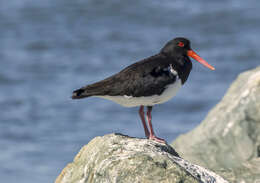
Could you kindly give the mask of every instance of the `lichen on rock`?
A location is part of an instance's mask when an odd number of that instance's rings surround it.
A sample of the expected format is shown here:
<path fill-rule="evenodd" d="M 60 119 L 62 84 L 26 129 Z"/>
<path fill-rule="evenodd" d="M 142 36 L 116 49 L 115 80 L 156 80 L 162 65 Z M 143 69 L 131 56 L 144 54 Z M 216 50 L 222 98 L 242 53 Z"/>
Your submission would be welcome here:
<path fill-rule="evenodd" d="M 56 178 L 56 183 L 101 183 L 105 182 L 118 183 L 131 183 L 135 182 L 146 183 L 203 183 L 228 183 L 224 179 L 212 172 L 204 168 L 190 163 L 179 157 L 179 156 L 171 146 L 158 143 L 151 140 L 143 139 L 133 138 L 119 134 L 112 134 L 101 137 L 97 137 L 95 138 L 82 148 L 75 158 L 74 161 L 65 167 L 61 174 Z"/>

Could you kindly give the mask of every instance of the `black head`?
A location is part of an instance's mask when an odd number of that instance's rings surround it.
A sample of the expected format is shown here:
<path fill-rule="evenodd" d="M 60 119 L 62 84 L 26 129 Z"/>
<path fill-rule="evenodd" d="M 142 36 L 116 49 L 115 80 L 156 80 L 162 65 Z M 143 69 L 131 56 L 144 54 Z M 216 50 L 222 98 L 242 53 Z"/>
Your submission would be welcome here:
<path fill-rule="evenodd" d="M 198 55 L 191 49 L 190 45 L 190 41 L 187 39 L 182 37 L 178 37 L 170 41 L 162 48 L 160 53 L 161 53 L 167 56 L 167 57 L 171 57 L 175 59 L 176 60 L 180 60 L 184 62 L 187 61 L 189 61 L 189 59 L 180 59 L 184 57 L 189 57 L 187 56 L 191 57 L 205 66 L 211 69 L 212 70 L 216 69 L 210 65 Z"/>
<path fill-rule="evenodd" d="M 168 56 L 172 57 L 176 57 L 184 55 L 187 55 L 187 51 L 191 49 L 190 46 L 190 41 L 188 39 L 180 37 L 179 37 L 170 41 L 161 49 L 161 53 L 162 53 Z"/>

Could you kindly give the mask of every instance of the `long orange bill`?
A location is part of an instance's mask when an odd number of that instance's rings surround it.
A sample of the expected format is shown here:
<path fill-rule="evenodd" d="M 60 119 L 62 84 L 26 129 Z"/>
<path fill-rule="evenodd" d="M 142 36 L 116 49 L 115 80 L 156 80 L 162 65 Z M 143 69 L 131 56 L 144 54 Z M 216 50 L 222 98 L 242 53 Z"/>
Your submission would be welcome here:
<path fill-rule="evenodd" d="M 215 68 L 209 64 L 203 59 L 195 52 L 192 50 L 188 50 L 187 53 L 187 55 L 191 57 L 200 63 L 212 70 L 215 70 Z"/>

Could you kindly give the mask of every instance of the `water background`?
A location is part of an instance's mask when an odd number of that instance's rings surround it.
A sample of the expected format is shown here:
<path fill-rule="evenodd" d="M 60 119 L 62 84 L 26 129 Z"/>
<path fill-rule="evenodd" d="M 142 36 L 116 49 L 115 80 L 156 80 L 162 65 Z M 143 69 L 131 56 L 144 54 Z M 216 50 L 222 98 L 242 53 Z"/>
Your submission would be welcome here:
<path fill-rule="evenodd" d="M 138 137 L 144 137 L 143 129 L 137 112 L 139 108 L 124 108 L 109 101 L 95 98 L 73 101 L 70 98 L 72 91 L 82 86 L 102 79 L 115 73 L 134 62 L 157 53 L 168 40 L 178 36 L 184 36 L 191 40 L 192 48 L 211 64 L 216 67 L 216 71 L 211 71 L 194 61 L 192 73 L 185 85 L 173 100 L 153 108 L 153 125 L 158 136 L 164 138 L 169 142 L 173 141 L 177 136 L 192 129 L 202 121 L 213 106 L 219 102 L 231 83 L 240 72 L 260 66 L 259 36 L 260 28 L 260 4 L 258 0 L 248 0 L 214 1 L 199 0 L 192 2 L 187 0 L 177 1 L 166 0 L 158 1 L 145 0 L 141 1 L 135 0 L 122 1 L 118 0 L 55 0 L 0 0 L 0 176 L 1 182 L 40 183 L 53 182 L 64 166 L 71 161 L 81 147 L 94 137 L 116 132 Z"/>

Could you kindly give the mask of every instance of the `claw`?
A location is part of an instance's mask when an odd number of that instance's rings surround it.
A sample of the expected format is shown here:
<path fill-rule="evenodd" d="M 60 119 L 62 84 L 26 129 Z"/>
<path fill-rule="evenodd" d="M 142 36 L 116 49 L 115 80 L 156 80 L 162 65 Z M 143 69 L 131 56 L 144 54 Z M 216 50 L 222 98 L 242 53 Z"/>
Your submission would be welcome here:
<path fill-rule="evenodd" d="M 155 136 L 150 136 L 149 139 L 152 140 L 153 140 L 160 143 L 166 144 L 166 141 L 165 140 Z"/>

